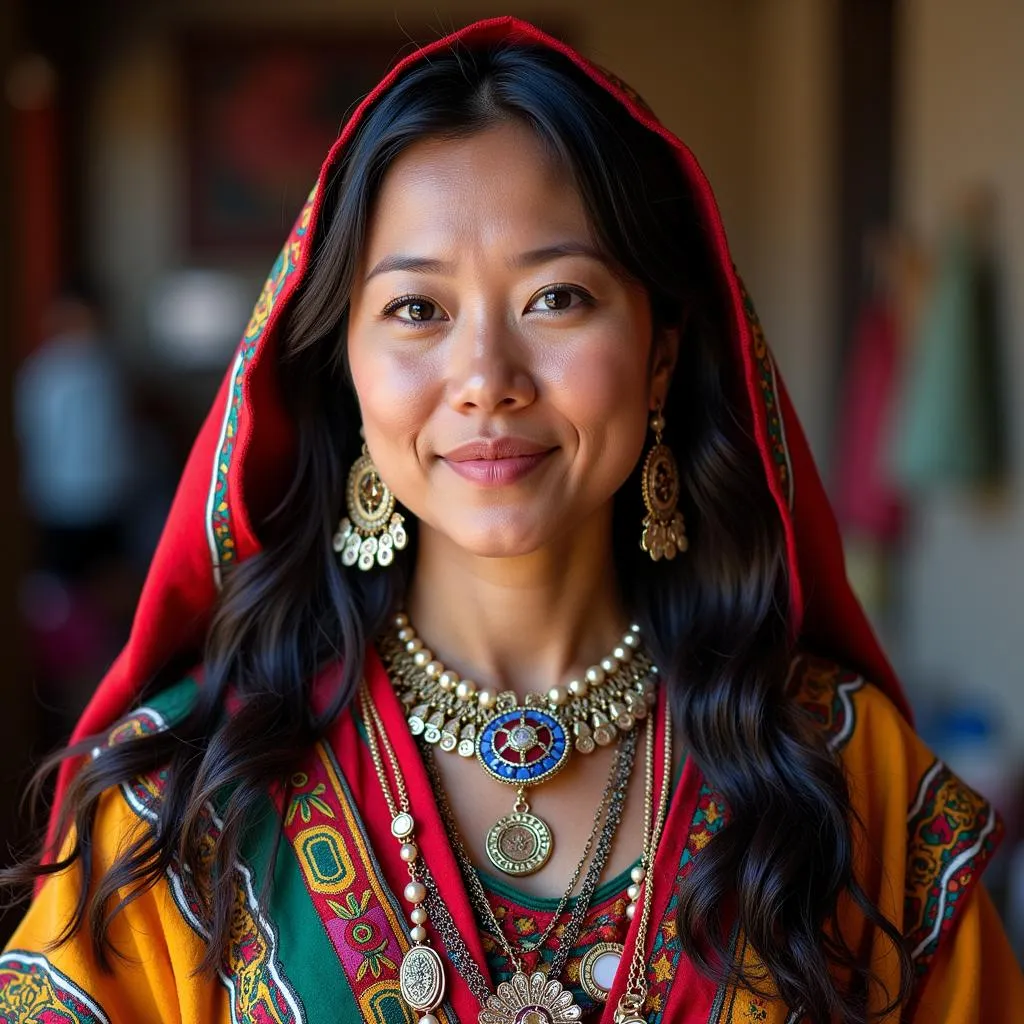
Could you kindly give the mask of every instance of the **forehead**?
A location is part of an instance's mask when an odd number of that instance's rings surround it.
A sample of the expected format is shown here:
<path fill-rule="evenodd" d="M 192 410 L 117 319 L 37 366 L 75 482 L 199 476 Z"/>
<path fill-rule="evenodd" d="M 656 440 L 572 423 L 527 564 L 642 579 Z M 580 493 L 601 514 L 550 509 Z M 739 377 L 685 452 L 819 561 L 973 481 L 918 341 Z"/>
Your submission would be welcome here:
<path fill-rule="evenodd" d="M 513 120 L 461 139 L 430 138 L 413 144 L 396 159 L 384 176 L 369 222 L 364 259 L 369 260 L 392 250 L 469 244 L 505 248 L 573 237 L 583 241 L 593 241 L 588 215 L 571 175 L 554 157 L 532 129 Z"/>

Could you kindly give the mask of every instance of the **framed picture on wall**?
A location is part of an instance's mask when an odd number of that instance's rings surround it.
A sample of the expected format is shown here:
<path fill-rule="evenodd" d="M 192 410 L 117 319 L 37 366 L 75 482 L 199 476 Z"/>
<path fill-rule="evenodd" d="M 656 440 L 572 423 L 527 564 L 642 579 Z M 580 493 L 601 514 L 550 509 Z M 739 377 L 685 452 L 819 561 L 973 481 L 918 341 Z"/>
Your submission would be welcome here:
<path fill-rule="evenodd" d="M 351 112 L 392 64 L 412 48 L 407 37 L 398 32 L 370 34 L 332 29 L 316 35 L 210 33 L 186 36 L 181 49 L 186 95 L 188 186 L 188 243 L 192 257 L 271 255 L 282 242 L 316 178 L 323 158 Z"/>

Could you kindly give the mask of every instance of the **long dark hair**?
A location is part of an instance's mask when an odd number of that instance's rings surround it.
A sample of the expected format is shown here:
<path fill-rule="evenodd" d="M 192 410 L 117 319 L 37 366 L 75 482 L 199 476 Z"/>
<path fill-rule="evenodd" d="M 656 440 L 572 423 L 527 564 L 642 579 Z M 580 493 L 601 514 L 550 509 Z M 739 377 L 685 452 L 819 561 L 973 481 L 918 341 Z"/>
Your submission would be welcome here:
<path fill-rule="evenodd" d="M 804 1008 L 813 1021 L 864 1022 L 874 975 L 837 928 L 837 901 L 850 896 L 901 951 L 900 935 L 863 894 L 853 875 L 852 811 L 844 773 L 820 732 L 784 691 L 791 659 L 790 592 L 781 519 L 766 482 L 743 394 L 737 394 L 724 292 L 687 183 L 669 146 L 562 56 L 539 46 L 504 45 L 436 54 L 410 68 L 365 116 L 326 188 L 310 269 L 283 325 L 278 355 L 281 392 L 298 429 L 298 450 L 291 482 L 278 504 L 255 514 L 264 550 L 227 574 L 207 639 L 203 683 L 194 712 L 174 730 L 116 746 L 81 766 L 61 810 L 62 829 L 75 828 L 75 843 L 65 859 L 10 868 L 6 880 L 21 882 L 80 863 L 87 879 L 92 871 L 94 815 L 102 792 L 138 774 L 167 765 L 166 788 L 155 830 L 129 847 L 91 891 L 84 887 L 63 939 L 86 924 L 105 964 L 111 910 L 158 881 L 172 861 L 208 871 L 206 969 L 215 966 L 229 934 L 234 864 L 248 815 L 352 701 L 363 667 L 363 653 L 403 595 L 416 544 L 387 571 L 343 572 L 330 544 L 343 499 L 344 475 L 359 449 L 357 403 L 346 368 L 347 299 L 375 193 L 395 156 L 424 137 L 463 137 L 514 117 L 532 128 L 558 162 L 573 175 L 604 251 L 649 294 L 655 326 L 681 329 L 680 355 L 666 404 L 667 438 L 682 468 L 691 550 L 684 558 L 653 564 L 636 543 L 641 511 L 638 470 L 614 498 L 614 556 L 627 608 L 640 622 L 668 686 L 673 717 L 697 763 L 728 804 L 728 823 L 694 861 L 679 902 L 679 935 L 685 951 L 710 975 L 758 987 L 768 979 L 744 976 L 732 960 L 725 924 L 733 913 L 788 1006 Z M 340 657 L 343 667 L 334 703 L 317 715 L 310 710 L 309 684 L 320 668 Z M 201 854 L 204 804 L 227 793 L 222 833 L 212 865 Z M 240 700 L 227 718 L 222 704 L 229 686 Z M 92 740 L 53 759 L 86 751 Z"/>

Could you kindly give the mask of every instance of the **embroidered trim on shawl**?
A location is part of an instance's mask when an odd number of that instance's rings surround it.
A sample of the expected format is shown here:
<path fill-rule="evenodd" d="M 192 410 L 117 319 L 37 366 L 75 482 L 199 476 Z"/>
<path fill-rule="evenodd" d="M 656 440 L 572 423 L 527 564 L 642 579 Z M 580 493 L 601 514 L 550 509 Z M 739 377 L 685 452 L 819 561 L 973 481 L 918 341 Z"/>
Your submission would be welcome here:
<path fill-rule="evenodd" d="M 206 527 L 215 583 L 220 588 L 222 566 L 234 561 L 236 554 L 235 538 L 232 532 L 229 487 L 229 473 L 234 452 L 239 413 L 242 406 L 245 374 L 279 299 L 298 268 L 303 249 L 303 241 L 309 228 L 316 192 L 314 186 L 286 242 L 274 263 L 244 333 L 233 365 L 228 399 L 213 465 L 206 512 Z"/>
<path fill-rule="evenodd" d="M 676 919 L 681 881 L 691 869 L 694 856 L 709 843 L 715 834 L 720 831 L 727 819 L 726 809 L 720 797 L 705 782 L 699 790 L 696 807 L 690 825 L 687 842 L 666 910 L 655 935 L 650 957 L 648 975 L 649 989 L 645 1011 L 652 1024 L 661 1024 L 669 990 L 676 973 L 682 950 L 677 931 Z"/>
<path fill-rule="evenodd" d="M 753 344 L 752 352 L 757 367 L 759 387 L 764 405 L 768 440 L 777 474 L 790 509 L 794 508 L 794 478 L 786 438 L 785 426 L 778 396 L 779 390 L 775 364 L 752 299 L 734 265 L 734 271 L 740 290 Z"/>
<path fill-rule="evenodd" d="M 844 747 L 852 735 L 856 725 L 856 710 L 852 695 L 866 684 L 863 677 L 829 660 L 801 654 L 794 661 L 788 690 L 796 701 L 813 717 L 827 736 L 829 748 L 838 751 Z"/>
<path fill-rule="evenodd" d="M 43 956 L 18 950 L 9 950 L 0 957 L 0 1019 L 11 1024 L 52 1020 L 61 1024 L 110 1024 L 110 1019 L 97 1001 L 56 968 Z"/>
<path fill-rule="evenodd" d="M 320 742 L 304 767 L 292 777 L 284 818 L 284 830 L 300 867 L 308 893 L 342 966 L 363 1020 L 384 1024 L 402 1020 L 415 1024 L 416 1019 L 401 998 L 397 971 L 403 956 L 411 946 L 405 916 L 387 885 L 349 788 L 329 749 Z M 454 1019 L 447 1005 L 432 1011 L 443 1024 L 450 1024 Z"/>
<path fill-rule="evenodd" d="M 936 760 L 922 778 L 908 814 L 908 845 L 904 929 L 918 977 L 924 975 L 942 940 L 954 927 L 957 909 L 965 894 L 970 890 L 997 846 L 1003 827 L 993 807 L 952 773 L 943 762 Z"/>
<path fill-rule="evenodd" d="M 565 967 L 565 978 L 576 1002 L 586 1015 L 603 1007 L 580 988 L 580 969 L 583 958 L 588 949 L 600 942 L 623 942 L 628 924 L 625 914 L 627 900 L 623 894 L 612 894 L 596 906 L 591 908 Z M 529 939 L 543 930 L 551 920 L 551 911 L 538 911 L 527 907 L 489 888 L 488 896 L 496 918 L 507 929 L 506 922 L 510 920 L 517 939 Z M 481 939 L 494 983 L 509 980 L 515 971 L 508 954 L 488 932 L 481 932 Z M 522 956 L 524 970 L 531 974 L 541 963 L 549 961 L 555 947 L 548 945 L 544 950 L 528 952 Z M 553 939 L 560 940 L 567 922 L 561 922 L 553 931 Z"/>
<path fill-rule="evenodd" d="M 306 1018 L 300 997 L 289 982 L 279 959 L 277 929 L 261 912 L 250 868 L 240 859 L 235 862 L 235 902 L 228 948 L 218 968 L 218 976 L 229 993 L 232 1024 L 305 1024 Z M 210 934 L 201 922 L 199 893 L 191 872 L 181 866 L 176 857 L 165 872 L 173 901 L 190 927 L 205 941 Z M 147 822 L 156 822 L 166 780 L 166 771 L 156 771 L 122 784 L 121 793 L 135 814 Z M 111 732 L 109 744 L 165 730 L 169 724 L 152 706 L 140 709 Z M 211 863 L 223 825 L 212 804 L 206 803 L 203 812 L 202 859 L 205 865 Z"/>

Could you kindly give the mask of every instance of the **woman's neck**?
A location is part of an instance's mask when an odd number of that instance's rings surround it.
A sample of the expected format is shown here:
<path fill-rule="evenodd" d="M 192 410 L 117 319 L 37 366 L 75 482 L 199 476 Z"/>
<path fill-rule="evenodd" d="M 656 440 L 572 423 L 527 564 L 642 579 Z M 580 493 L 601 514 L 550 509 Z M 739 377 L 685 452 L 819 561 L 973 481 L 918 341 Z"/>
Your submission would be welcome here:
<path fill-rule="evenodd" d="M 629 624 L 619 593 L 611 551 L 611 525 L 596 517 L 570 540 L 518 558 L 486 558 L 469 553 L 426 525 L 420 528 L 416 568 L 407 598 L 407 609 L 414 627 L 435 656 L 462 676 L 494 690 L 511 689 L 521 696 L 529 691 L 542 692 L 577 675 L 609 653 Z"/>

